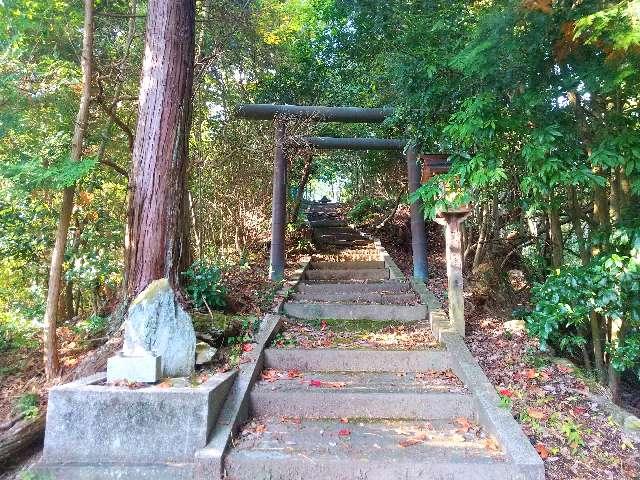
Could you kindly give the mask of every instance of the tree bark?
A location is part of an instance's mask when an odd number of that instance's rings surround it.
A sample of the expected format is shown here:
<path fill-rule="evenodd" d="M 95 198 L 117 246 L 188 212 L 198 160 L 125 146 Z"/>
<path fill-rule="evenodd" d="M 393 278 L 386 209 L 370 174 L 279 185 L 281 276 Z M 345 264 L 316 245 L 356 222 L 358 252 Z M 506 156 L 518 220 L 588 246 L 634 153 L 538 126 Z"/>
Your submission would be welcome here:
<path fill-rule="evenodd" d="M 75 186 L 71 186 L 64 189 L 61 211 L 57 229 L 55 242 L 51 257 L 46 307 L 44 319 L 44 360 L 46 379 L 52 379 L 60 373 L 56 333 L 58 305 L 61 289 L 64 256 L 68 232 L 74 205 Z M 87 127 L 91 94 L 92 61 L 94 26 L 94 17 L 93 0 L 84 0 L 84 21 L 83 42 L 81 62 L 82 70 L 82 91 L 79 108 L 75 124 L 70 156 L 73 161 L 81 161 L 85 132 Z"/>
<path fill-rule="evenodd" d="M 180 289 L 180 271 L 185 262 L 185 231 L 188 227 L 188 200 L 186 196 L 186 170 L 188 162 L 188 138 L 191 114 L 191 96 L 193 85 L 195 11 L 195 0 L 149 0 L 144 60 L 139 99 L 138 121 L 133 152 L 133 163 L 130 183 L 126 262 L 127 293 L 130 299 L 138 294 L 151 282 L 157 279 L 167 277 L 176 291 Z"/>
<path fill-rule="evenodd" d="M 548 213 L 549 220 L 551 245 L 552 249 L 551 252 L 552 264 L 554 268 L 558 268 L 562 265 L 564 260 L 563 255 L 563 240 L 559 212 L 557 206 L 553 205 L 553 199 L 550 199 L 551 203 Z"/>
<path fill-rule="evenodd" d="M 485 248 L 487 237 L 488 226 L 490 214 L 490 209 L 489 204 L 485 203 L 482 209 L 482 211 L 479 228 L 479 234 L 473 262 L 472 267 L 472 271 L 475 271 L 482 261 L 484 256 Z"/>
<path fill-rule="evenodd" d="M 300 208 L 303 198 L 305 188 L 310 176 L 311 169 L 312 163 L 312 153 L 308 151 L 305 155 L 305 159 L 300 183 L 297 191 L 289 222 L 292 223 L 296 222 L 299 212 Z"/>
<path fill-rule="evenodd" d="M 569 214 L 577 241 L 582 265 L 587 265 L 590 260 L 590 253 L 587 247 L 581 219 L 581 212 L 577 197 L 575 186 L 570 186 L 568 190 L 569 210 L 568 214 Z"/>

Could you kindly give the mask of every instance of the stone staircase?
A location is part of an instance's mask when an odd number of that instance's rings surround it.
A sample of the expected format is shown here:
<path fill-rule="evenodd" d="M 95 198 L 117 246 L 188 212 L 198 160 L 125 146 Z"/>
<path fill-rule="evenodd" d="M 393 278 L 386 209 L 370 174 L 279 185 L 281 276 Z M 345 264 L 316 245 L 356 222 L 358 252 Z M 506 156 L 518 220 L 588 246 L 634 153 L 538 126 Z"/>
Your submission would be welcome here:
<path fill-rule="evenodd" d="M 508 412 L 497 411 L 495 392 L 460 340 L 440 342 L 432 336 L 428 320 L 428 308 L 410 281 L 398 275 L 398 269 L 372 240 L 345 224 L 337 205 L 312 205 L 308 215 L 320 253 L 312 258 L 301 281 L 283 306 L 287 319 L 283 329 L 264 353 L 263 372 L 249 394 L 250 420 L 238 434 L 223 463 L 228 479 L 277 480 L 328 479 L 542 479 L 545 474 L 537 457 Z"/>

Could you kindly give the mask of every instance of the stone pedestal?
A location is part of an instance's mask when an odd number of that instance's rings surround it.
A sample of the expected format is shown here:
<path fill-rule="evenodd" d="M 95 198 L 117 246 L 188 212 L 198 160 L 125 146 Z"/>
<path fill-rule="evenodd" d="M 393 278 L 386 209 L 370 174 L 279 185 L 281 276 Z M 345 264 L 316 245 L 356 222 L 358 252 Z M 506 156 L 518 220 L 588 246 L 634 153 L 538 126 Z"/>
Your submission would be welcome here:
<path fill-rule="evenodd" d="M 104 384 L 107 376 L 103 373 L 50 389 L 42 463 L 36 468 L 50 478 L 70 480 L 79 479 L 134 478 L 192 478 L 196 451 L 205 446 L 230 388 L 236 376 L 236 372 L 215 375 L 202 385 L 192 386 L 185 382 L 182 387 L 153 386 L 137 389 Z"/>

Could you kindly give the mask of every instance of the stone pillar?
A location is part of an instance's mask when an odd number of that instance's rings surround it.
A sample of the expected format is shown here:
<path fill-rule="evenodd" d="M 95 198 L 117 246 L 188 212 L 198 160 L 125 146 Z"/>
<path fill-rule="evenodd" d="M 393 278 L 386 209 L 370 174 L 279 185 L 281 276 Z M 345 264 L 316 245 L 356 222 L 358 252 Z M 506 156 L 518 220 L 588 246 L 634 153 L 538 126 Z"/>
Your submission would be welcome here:
<path fill-rule="evenodd" d="M 422 207 L 422 202 L 419 200 L 410 204 L 411 231 L 413 263 L 413 276 L 416 278 L 426 282 L 428 278 L 427 251 L 427 243 L 426 239 L 424 215 Z M 408 186 L 410 194 L 416 191 L 420 186 L 420 169 L 417 160 L 416 152 L 414 147 L 409 147 L 406 153 L 406 157 L 408 177 Z"/>
<path fill-rule="evenodd" d="M 469 215 L 469 209 L 461 209 L 441 213 L 436 219 L 438 223 L 445 226 L 446 252 L 446 256 L 448 285 L 449 320 L 455 331 L 463 337 L 465 333 L 463 283 L 462 264 L 463 258 L 460 225 L 463 220 Z"/>
<path fill-rule="evenodd" d="M 286 176 L 287 166 L 285 150 L 285 121 L 277 119 L 275 123 L 275 148 L 273 178 L 272 219 L 270 260 L 270 270 L 269 275 L 271 280 L 280 280 L 284 278 L 285 258 L 285 238 L 286 216 Z"/>

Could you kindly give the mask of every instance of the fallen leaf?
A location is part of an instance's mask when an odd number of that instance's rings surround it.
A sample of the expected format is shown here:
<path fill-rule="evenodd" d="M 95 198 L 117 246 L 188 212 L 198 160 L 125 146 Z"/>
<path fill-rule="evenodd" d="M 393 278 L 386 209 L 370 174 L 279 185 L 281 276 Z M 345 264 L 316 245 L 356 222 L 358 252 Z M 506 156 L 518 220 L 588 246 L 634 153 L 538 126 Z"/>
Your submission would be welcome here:
<path fill-rule="evenodd" d="M 428 438 L 426 433 L 419 433 L 415 435 L 399 442 L 399 446 L 404 448 L 422 443 Z"/>
<path fill-rule="evenodd" d="M 272 382 L 278 379 L 278 374 L 277 370 L 273 369 L 266 369 L 268 370 L 263 370 L 261 373 L 261 378 L 266 381 L 271 382 Z"/>
<path fill-rule="evenodd" d="M 267 429 L 266 425 L 262 424 L 258 424 L 255 428 L 255 432 L 260 434 L 266 432 L 267 430 Z"/>
<path fill-rule="evenodd" d="M 540 443 L 537 443 L 534 448 L 537 452 L 541 458 L 542 459 L 544 460 L 548 458 L 550 454 L 549 450 L 547 448 L 544 444 Z"/>
<path fill-rule="evenodd" d="M 341 418 L 340 419 L 340 423 L 346 424 L 349 423 L 349 419 L 345 417 Z"/>
<path fill-rule="evenodd" d="M 347 429 L 341 429 L 338 433 L 339 436 L 349 436 L 351 435 L 351 431 Z"/>
<path fill-rule="evenodd" d="M 466 433 L 472 426 L 473 428 L 473 424 L 468 418 L 464 417 L 458 417 L 454 419 L 454 423 L 458 426 L 457 431 L 460 433 Z"/>
<path fill-rule="evenodd" d="M 490 437 L 489 437 L 484 440 L 484 446 L 487 450 L 497 452 L 501 451 L 500 445 L 498 443 L 494 438 Z"/>
<path fill-rule="evenodd" d="M 573 368 L 561 364 L 557 364 L 556 366 L 559 371 L 563 373 L 569 373 L 573 372 Z"/>
<path fill-rule="evenodd" d="M 302 378 L 303 376 L 302 372 L 300 370 L 296 369 L 292 369 L 287 372 L 288 378 L 292 379 L 297 378 Z"/>
<path fill-rule="evenodd" d="M 346 384 L 345 382 L 330 382 L 313 379 L 309 381 L 309 385 L 313 387 L 338 388 L 342 388 L 347 385 Z"/>
<path fill-rule="evenodd" d="M 532 379 L 537 377 L 538 375 L 535 369 L 531 368 L 532 369 L 526 369 L 521 373 L 528 379 Z"/>
<path fill-rule="evenodd" d="M 325 331 L 327 328 L 327 324 L 326 320 L 322 320 L 321 323 L 321 331 Z"/>
<path fill-rule="evenodd" d="M 508 389 L 500 389 L 499 392 L 500 395 L 505 396 L 511 398 L 515 395 L 514 392 Z"/>
<path fill-rule="evenodd" d="M 584 407 L 573 407 L 573 411 L 575 415 L 581 415 L 585 413 L 587 409 Z"/>
<path fill-rule="evenodd" d="M 545 412 L 540 409 L 530 408 L 529 408 L 527 412 L 530 417 L 535 419 L 540 420 L 546 417 L 546 416 Z"/>
<path fill-rule="evenodd" d="M 254 347 L 253 344 L 249 343 L 244 343 L 242 346 L 242 351 L 245 352 L 250 352 L 252 351 Z"/>
<path fill-rule="evenodd" d="M 170 378 L 166 378 L 168 379 L 165 379 L 157 385 L 160 388 L 169 388 L 173 386 L 172 380 Z"/>

